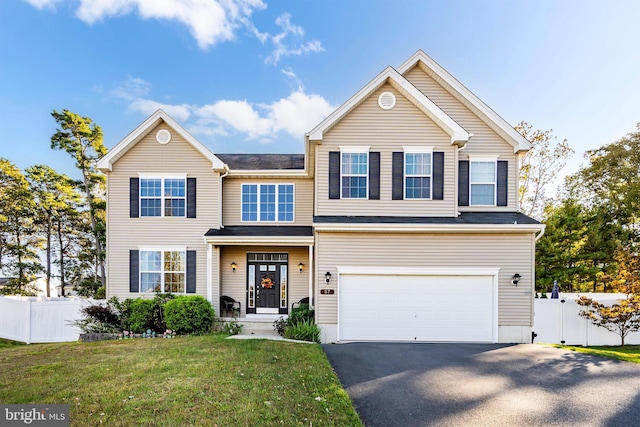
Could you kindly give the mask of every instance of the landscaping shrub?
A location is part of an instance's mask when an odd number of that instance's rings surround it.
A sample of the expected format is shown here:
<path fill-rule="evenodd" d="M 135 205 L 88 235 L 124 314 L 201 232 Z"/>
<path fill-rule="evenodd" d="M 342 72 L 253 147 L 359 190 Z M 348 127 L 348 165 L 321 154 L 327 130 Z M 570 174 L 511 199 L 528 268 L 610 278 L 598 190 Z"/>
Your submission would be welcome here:
<path fill-rule="evenodd" d="M 125 306 L 127 307 L 128 315 L 123 329 L 132 331 L 136 333 L 141 333 L 149 329 L 153 329 L 153 321 L 154 301 L 140 298 L 125 301 Z"/>
<path fill-rule="evenodd" d="M 145 332 L 148 328 L 157 333 L 163 333 L 167 328 L 164 317 L 164 306 L 166 302 L 176 297 L 172 294 L 156 294 L 153 300 L 146 300 L 141 298 L 131 299 L 127 299 L 120 303 L 115 296 L 108 302 L 118 308 L 121 318 L 121 329 L 128 330 L 138 333 Z"/>
<path fill-rule="evenodd" d="M 291 339 L 314 342 L 320 343 L 320 330 L 318 326 L 314 323 L 307 320 L 303 320 L 297 322 L 290 326 L 287 326 L 284 331 L 284 338 Z"/>
<path fill-rule="evenodd" d="M 179 296 L 167 302 L 164 307 L 164 314 L 167 328 L 175 330 L 178 334 L 190 333 L 199 333 L 210 332 L 215 315 L 214 310 L 210 303 L 201 296 L 195 295 L 193 296 Z"/>
<path fill-rule="evenodd" d="M 273 323 L 274 329 L 280 335 L 286 338 L 306 341 L 319 342 L 320 329 L 314 322 L 314 310 L 307 304 L 301 304 L 293 309 L 287 319 L 281 317 Z"/>
<path fill-rule="evenodd" d="M 120 327 L 120 319 L 118 309 L 112 305 L 107 303 L 106 305 L 100 304 L 94 304 L 86 307 L 81 310 L 83 318 L 72 323 L 80 328 L 85 333 L 115 333 L 119 331 Z"/>
<path fill-rule="evenodd" d="M 293 308 L 289 316 L 289 320 L 291 325 L 302 321 L 314 322 L 314 310 L 310 308 L 309 304 L 301 304 L 294 308 Z"/>

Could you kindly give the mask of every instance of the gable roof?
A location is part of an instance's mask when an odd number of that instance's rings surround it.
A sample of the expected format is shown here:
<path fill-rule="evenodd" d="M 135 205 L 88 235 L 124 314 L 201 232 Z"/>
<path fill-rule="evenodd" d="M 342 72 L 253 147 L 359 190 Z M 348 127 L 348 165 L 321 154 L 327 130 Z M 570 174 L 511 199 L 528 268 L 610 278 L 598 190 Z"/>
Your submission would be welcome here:
<path fill-rule="evenodd" d="M 230 170 L 304 170 L 305 162 L 305 154 L 217 154 L 216 156 L 228 166 Z"/>
<path fill-rule="evenodd" d="M 509 143 L 513 146 L 515 153 L 528 150 L 532 147 L 530 142 L 518 132 L 505 120 L 494 111 L 422 50 L 419 50 L 408 59 L 398 68 L 398 72 L 403 75 L 410 70 L 417 66 L 432 77 L 450 93 L 472 111 L 492 129 Z"/>
<path fill-rule="evenodd" d="M 111 171 L 115 162 L 134 146 L 162 121 L 168 125 L 190 144 L 207 159 L 211 161 L 213 170 L 224 170 L 225 166 L 223 162 L 196 139 L 166 113 L 163 110 L 159 109 L 154 113 L 122 140 L 98 161 L 97 165 L 100 170 L 106 170 Z"/>
<path fill-rule="evenodd" d="M 307 134 L 308 140 L 322 140 L 324 135 L 328 131 L 345 116 L 384 84 L 388 83 L 395 89 L 412 102 L 451 137 L 451 143 L 463 145 L 469 140 L 470 134 L 397 71 L 393 67 L 388 67 L 378 75 Z"/>

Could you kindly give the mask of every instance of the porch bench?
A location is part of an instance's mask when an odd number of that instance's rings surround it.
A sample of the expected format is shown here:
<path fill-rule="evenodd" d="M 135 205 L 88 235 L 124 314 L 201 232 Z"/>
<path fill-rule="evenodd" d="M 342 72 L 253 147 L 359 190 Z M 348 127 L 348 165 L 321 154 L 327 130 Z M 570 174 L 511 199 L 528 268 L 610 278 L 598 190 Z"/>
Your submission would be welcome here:
<path fill-rule="evenodd" d="M 298 307 L 302 304 L 306 304 L 309 305 L 309 297 L 306 297 L 301 299 L 297 302 L 292 303 L 292 310 L 297 307 Z"/>
<path fill-rule="evenodd" d="M 232 312 L 232 316 L 239 316 L 241 312 L 241 303 L 229 296 L 224 295 L 220 297 L 220 306 L 221 316 L 226 313 Z"/>

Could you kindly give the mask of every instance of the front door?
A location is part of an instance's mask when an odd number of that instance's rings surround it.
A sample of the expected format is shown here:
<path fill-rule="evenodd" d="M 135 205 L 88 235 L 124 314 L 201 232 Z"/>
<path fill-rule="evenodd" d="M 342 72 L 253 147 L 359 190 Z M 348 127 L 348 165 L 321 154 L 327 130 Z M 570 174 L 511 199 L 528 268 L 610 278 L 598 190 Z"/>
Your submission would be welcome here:
<path fill-rule="evenodd" d="M 256 311 L 259 313 L 279 313 L 279 286 L 280 282 L 279 277 L 278 265 L 269 263 L 270 264 L 260 264 L 256 278 Z"/>
<path fill-rule="evenodd" d="M 266 314 L 286 314 L 288 301 L 288 254 L 284 253 L 249 253 L 247 263 L 248 267 L 247 278 L 247 313 Z"/>

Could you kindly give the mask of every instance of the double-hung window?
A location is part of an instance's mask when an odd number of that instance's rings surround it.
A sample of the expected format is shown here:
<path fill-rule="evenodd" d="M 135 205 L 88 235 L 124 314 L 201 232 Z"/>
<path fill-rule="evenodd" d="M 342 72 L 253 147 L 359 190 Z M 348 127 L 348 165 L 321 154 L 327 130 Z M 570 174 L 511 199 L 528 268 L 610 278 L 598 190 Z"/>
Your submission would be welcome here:
<path fill-rule="evenodd" d="M 294 184 L 242 184 L 242 201 L 241 199 L 242 210 L 241 217 L 243 222 L 294 222 Z"/>
<path fill-rule="evenodd" d="M 359 198 L 363 199 L 368 197 L 368 147 L 366 152 L 361 152 L 341 151 L 341 198 Z"/>
<path fill-rule="evenodd" d="M 186 251 L 182 250 L 141 250 L 139 253 L 139 280 L 140 286 L 139 290 L 141 293 L 152 292 L 177 293 L 185 293 L 186 275 Z"/>
<path fill-rule="evenodd" d="M 140 216 L 145 217 L 161 217 L 163 216 L 186 217 L 186 178 L 148 178 L 140 177 Z"/>
<path fill-rule="evenodd" d="M 469 166 L 470 203 L 470 205 L 496 206 L 496 161 L 490 160 L 479 160 L 477 161 L 470 161 Z"/>
<path fill-rule="evenodd" d="M 432 199 L 432 152 L 405 152 L 404 166 L 405 178 L 405 199 Z"/>

